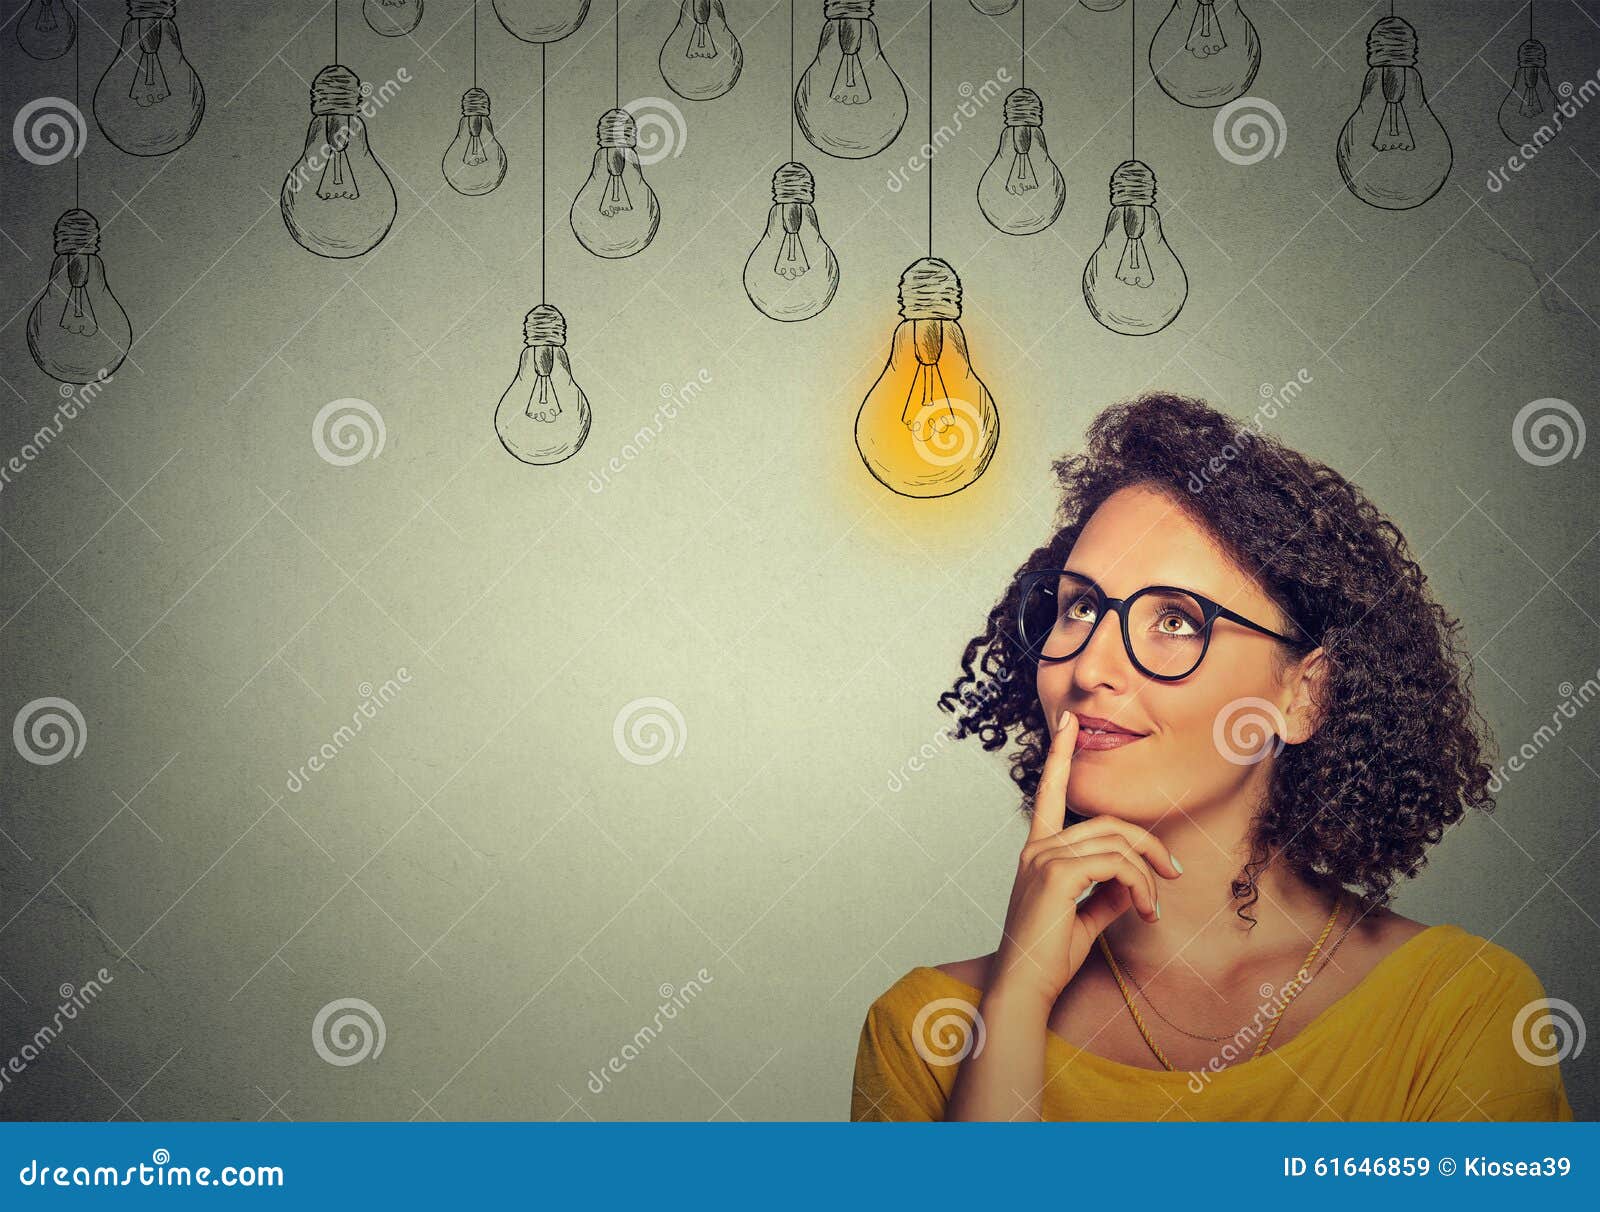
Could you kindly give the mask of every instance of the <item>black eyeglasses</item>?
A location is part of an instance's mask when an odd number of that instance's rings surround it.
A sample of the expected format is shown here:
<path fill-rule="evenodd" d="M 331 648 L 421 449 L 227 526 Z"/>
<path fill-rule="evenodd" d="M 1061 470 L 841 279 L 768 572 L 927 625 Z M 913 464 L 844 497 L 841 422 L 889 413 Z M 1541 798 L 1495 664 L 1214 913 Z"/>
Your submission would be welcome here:
<path fill-rule="evenodd" d="M 1301 649 L 1304 642 L 1278 633 L 1192 591 L 1174 586 L 1150 585 L 1125 598 L 1109 598 L 1093 580 L 1072 572 L 1041 570 L 1023 575 L 1017 617 L 1018 637 L 1032 660 L 1054 663 L 1074 658 L 1085 648 L 1108 609 L 1120 614 L 1122 642 L 1133 665 L 1145 675 L 1160 680 L 1178 680 L 1193 673 L 1207 652 L 1215 620 L 1223 618 Z"/>

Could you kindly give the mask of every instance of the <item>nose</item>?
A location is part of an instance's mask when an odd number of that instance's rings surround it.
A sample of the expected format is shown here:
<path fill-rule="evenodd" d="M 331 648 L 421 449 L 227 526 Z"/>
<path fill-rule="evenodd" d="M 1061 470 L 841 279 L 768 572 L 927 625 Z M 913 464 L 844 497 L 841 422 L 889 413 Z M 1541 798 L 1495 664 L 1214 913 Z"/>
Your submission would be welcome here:
<path fill-rule="evenodd" d="M 1135 671 L 1128 657 L 1121 635 L 1121 617 L 1114 611 L 1108 610 L 1095 628 L 1087 645 L 1071 662 L 1073 684 L 1077 690 L 1086 691 L 1105 688 L 1121 690 L 1129 684 Z"/>

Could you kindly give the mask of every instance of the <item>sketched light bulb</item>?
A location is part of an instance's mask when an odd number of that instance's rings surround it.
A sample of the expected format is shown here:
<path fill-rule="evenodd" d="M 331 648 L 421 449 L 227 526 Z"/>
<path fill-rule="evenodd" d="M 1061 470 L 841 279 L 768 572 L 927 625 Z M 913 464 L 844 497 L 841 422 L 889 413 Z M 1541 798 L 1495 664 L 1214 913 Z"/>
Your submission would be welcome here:
<path fill-rule="evenodd" d="M 1004 105 L 1004 125 L 995 157 L 981 176 L 976 194 L 981 211 L 992 225 L 1008 234 L 1027 235 L 1041 231 L 1057 219 L 1065 202 L 1065 181 L 1049 153 L 1042 128 L 1042 101 L 1032 89 L 1020 88 L 1009 94 Z"/>
<path fill-rule="evenodd" d="M 550 304 L 540 304 L 527 313 L 524 324 L 524 344 L 515 378 L 501 398 L 495 412 L 495 428 L 504 448 L 522 462 L 538 465 L 556 464 L 575 454 L 585 441 L 591 422 L 591 405 L 574 379 L 566 349 L 566 324 L 561 312 Z"/>
<path fill-rule="evenodd" d="M 1417 38 L 1415 29 L 1399 17 L 1383 17 L 1368 34 L 1368 67 L 1357 108 L 1342 128 L 1336 151 L 1337 164 L 1348 189 L 1362 201 L 1380 209 L 1403 210 L 1423 204 L 1441 189 L 1452 165 L 1452 147 L 1444 128 L 1427 104 L 1422 79 L 1416 68 Z"/>
<path fill-rule="evenodd" d="M 645 180 L 637 150 L 637 125 L 626 109 L 613 109 L 602 115 L 597 128 L 597 144 L 590 175 L 574 199 L 570 213 L 570 223 L 581 244 L 593 254 L 607 258 L 621 258 L 634 255 L 649 245 L 660 223 L 658 198 Z"/>
<path fill-rule="evenodd" d="M 280 210 L 291 236 L 309 251 L 328 258 L 347 258 L 364 254 L 384 239 L 396 216 L 397 200 L 394 188 L 370 145 L 367 130 L 359 109 L 361 84 L 353 71 L 341 65 L 329 65 L 316 74 L 311 89 L 311 114 L 302 155 L 287 173 L 280 194 Z"/>
<path fill-rule="evenodd" d="M 503 27 L 515 37 L 530 43 L 544 43 L 557 41 L 573 33 L 582 23 L 589 9 L 590 0 L 493 0 L 493 7 Z"/>
<path fill-rule="evenodd" d="M 367 24 L 375 32 L 384 36 L 400 36 L 408 34 L 416 29 L 422 17 L 424 0 L 363 0 L 363 14 Z"/>
<path fill-rule="evenodd" d="M 184 56 L 175 19 L 176 0 L 127 0 L 127 20 L 121 32 L 118 50 L 102 77 L 93 98 L 93 110 L 100 128 L 110 142 L 129 154 L 149 156 L 170 153 L 185 144 L 198 130 L 204 111 L 204 90 L 197 74 Z"/>
<path fill-rule="evenodd" d="M 1151 169 L 1143 163 L 1133 159 L 1118 166 L 1110 180 L 1110 208 L 1102 241 L 1086 265 L 1083 276 L 1083 294 L 1090 312 L 1102 326 L 1125 335 L 1149 335 L 1167 326 L 1181 310 L 1187 298 L 1188 284 L 1183 266 L 1164 238 L 1160 217 L 1155 207 L 1156 180 Z"/>
<path fill-rule="evenodd" d="M 660 50 L 659 63 L 664 80 L 674 92 L 688 100 L 706 100 L 718 97 L 732 89 L 742 70 L 743 48 L 727 23 L 722 0 L 681 0 L 679 19 Z"/>
<path fill-rule="evenodd" d="M 30 311 L 25 330 L 29 351 L 43 372 L 64 383 L 87 383 L 116 371 L 132 343 L 131 325 L 124 310 L 109 288 L 100 254 L 100 228 L 94 216 L 83 209 L 71 209 L 62 214 L 54 227 L 54 254 L 47 284 Z"/>
<path fill-rule="evenodd" d="M 882 151 L 894 141 L 905 122 L 909 106 L 904 86 L 883 55 L 877 28 L 872 20 L 873 0 L 824 0 L 824 21 L 815 58 L 803 73 L 795 94 L 796 117 L 802 133 L 818 149 L 840 158 L 864 158 Z"/>
<path fill-rule="evenodd" d="M 1153 74 L 1164 91 L 1177 102 L 1192 107 L 1216 107 L 1243 95 L 1255 78 L 1260 62 L 1260 44 L 1255 28 L 1235 0 L 1176 0 L 1151 40 L 1149 60 Z"/>
<path fill-rule="evenodd" d="M 1517 68 L 1509 91 L 1498 111 L 1499 126 L 1506 137 L 1519 146 L 1535 142 L 1535 135 L 1543 129 L 1547 139 L 1561 128 L 1563 121 L 1551 85 L 1546 65 L 1547 55 L 1545 45 L 1531 37 L 1519 45 Z"/>
<path fill-rule="evenodd" d="M 803 164 L 791 162 L 779 167 L 773 178 L 773 200 L 763 237 L 746 262 L 742 276 L 748 296 L 759 310 L 776 321 L 807 320 L 823 311 L 833 299 L 841 278 L 836 256 L 822 236 L 814 206 L 814 178 Z"/>
<path fill-rule="evenodd" d="M 496 137 L 490 117 L 490 97 L 482 88 L 473 87 L 463 94 L 457 134 L 442 158 L 442 171 L 447 182 L 459 193 L 470 196 L 488 193 L 498 186 L 506 174 L 508 163 L 505 150 Z"/>
<path fill-rule="evenodd" d="M 1080 4 L 1086 9 L 1103 12 L 1115 10 L 1121 6 L 1124 0 L 1079 0 Z"/>
<path fill-rule="evenodd" d="M 37 60 L 49 60 L 59 57 L 71 47 L 76 31 L 76 20 L 69 7 L 69 0 L 30 0 L 17 19 L 17 39 L 24 52 Z"/>
<path fill-rule="evenodd" d="M 856 419 L 855 436 L 859 454 L 873 477 L 898 494 L 918 498 L 944 497 L 966 488 L 982 475 L 994 454 L 1000 432 L 996 403 L 971 366 L 965 334 L 961 326 L 961 284 L 953 269 L 941 259 L 929 257 L 914 261 L 902 274 L 899 287 L 900 320 L 893 334 L 888 362 L 863 402 Z"/>

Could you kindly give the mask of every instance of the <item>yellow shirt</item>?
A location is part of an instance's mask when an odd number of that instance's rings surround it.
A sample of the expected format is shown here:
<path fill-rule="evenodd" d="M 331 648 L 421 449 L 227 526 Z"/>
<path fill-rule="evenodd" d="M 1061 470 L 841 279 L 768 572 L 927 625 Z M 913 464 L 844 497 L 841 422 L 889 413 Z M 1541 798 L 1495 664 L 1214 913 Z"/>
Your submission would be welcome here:
<path fill-rule="evenodd" d="M 1184 1119 L 1226 1121 L 1572 1120 L 1558 1064 L 1537 1046 L 1542 1007 L 1518 1013 L 1546 997 L 1537 975 L 1513 953 L 1452 924 L 1419 931 L 1385 957 L 1354 987 L 1278 1048 L 1199 1073 L 1142 1068 L 1104 1058 L 1047 1033 L 1043 1114 L 1044 1120 L 1147 1121 Z M 871 1004 L 861 1032 L 854 1075 L 851 1120 L 939 1120 L 953 1087 L 981 992 L 937 968 L 912 968 Z"/>

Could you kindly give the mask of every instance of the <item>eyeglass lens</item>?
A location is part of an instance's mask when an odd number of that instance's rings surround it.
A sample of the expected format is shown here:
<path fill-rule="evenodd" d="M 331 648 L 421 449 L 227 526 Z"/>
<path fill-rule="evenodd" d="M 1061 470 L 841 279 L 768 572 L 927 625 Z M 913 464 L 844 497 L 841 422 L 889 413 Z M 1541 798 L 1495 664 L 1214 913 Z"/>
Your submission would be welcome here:
<path fill-rule="evenodd" d="M 1197 599 L 1182 591 L 1158 590 L 1140 593 L 1128 607 L 1127 633 L 1134 661 L 1148 672 L 1158 676 L 1180 677 L 1194 670 L 1205 647 L 1205 611 Z M 1098 596 L 1092 582 L 1064 573 L 1055 577 L 1034 577 L 1024 597 L 1019 623 L 1023 641 L 1036 655 L 1050 660 L 1073 657 L 1086 645 L 1097 618 Z M 1117 618 L 1108 618 L 1104 625 L 1121 630 Z"/>

